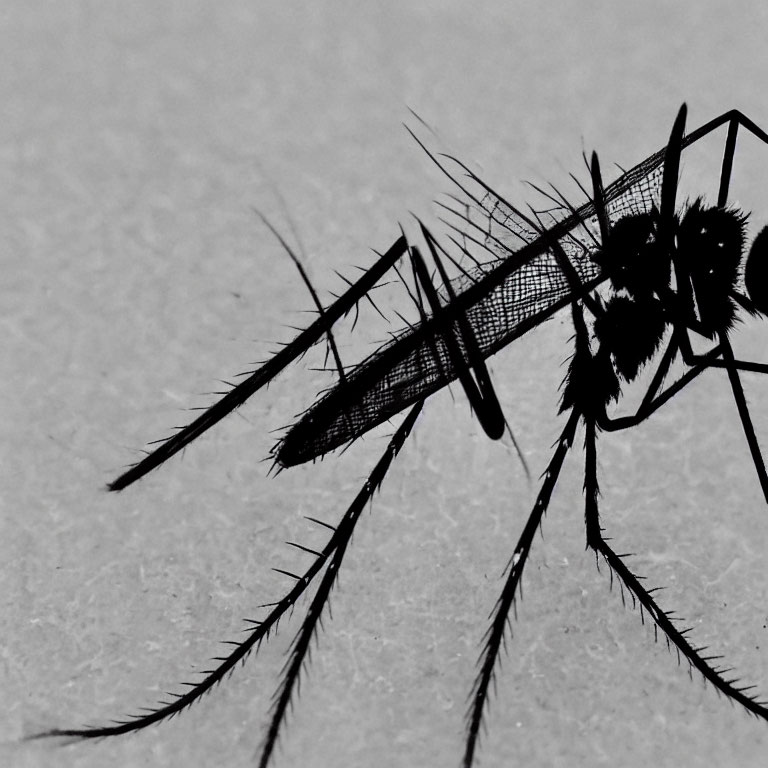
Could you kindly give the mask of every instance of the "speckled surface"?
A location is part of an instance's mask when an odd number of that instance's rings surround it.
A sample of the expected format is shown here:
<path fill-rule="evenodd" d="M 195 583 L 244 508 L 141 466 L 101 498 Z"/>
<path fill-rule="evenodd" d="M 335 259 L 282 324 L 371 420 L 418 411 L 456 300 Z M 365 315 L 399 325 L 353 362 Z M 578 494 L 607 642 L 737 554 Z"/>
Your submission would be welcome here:
<path fill-rule="evenodd" d="M 2 437 L 0 444 L 0 692 L 0 764 L 10 766 L 254 766 L 278 672 L 298 616 L 225 684 L 180 718 L 132 737 L 64 747 L 20 740 L 36 730 L 118 718 L 154 702 L 235 637 L 260 603 L 278 598 L 287 585 L 271 567 L 297 570 L 307 563 L 284 540 L 319 547 L 325 535 L 301 516 L 337 520 L 375 460 L 383 440 L 370 439 L 342 457 L 268 478 L 263 459 L 279 426 L 289 423 L 327 381 L 306 362 L 143 483 L 118 495 L 101 490 L 143 445 L 189 417 L 181 409 L 208 403 L 204 394 L 286 339 L 311 303 L 289 262 L 253 214 L 253 206 L 281 221 L 278 193 L 285 198 L 307 254 L 308 269 L 324 296 L 341 285 L 332 272 L 370 263 L 370 248 L 386 249 L 410 209 L 423 213 L 444 183 L 400 128 L 410 105 L 438 129 L 447 147 L 480 167 L 503 192 L 524 200 L 520 178 L 567 184 L 567 170 L 580 171 L 582 147 L 627 167 L 663 145 L 680 102 L 688 101 L 692 127 L 733 106 L 768 125 L 764 94 L 766 12 L 761 3 L 507 3 L 238 2 L 9 2 L 0 11 L 0 334 Z M 460 393 L 435 397 L 353 541 L 325 628 L 274 766 L 458 766 L 464 713 L 479 642 L 506 562 L 535 494 L 508 447 L 484 440 Z M 763 766 L 768 748 L 768 727 L 726 703 L 685 671 L 621 601 L 583 549 L 580 449 L 573 452 L 525 575 L 525 597 L 498 683 L 481 752 L 481 766 Z M 643 428 L 601 440 L 600 466 L 605 527 L 651 583 L 667 585 L 663 603 L 689 619 L 698 642 L 710 645 L 768 695 L 768 517 L 724 375 L 703 378 Z M 496 385 L 537 478 L 558 432 L 557 391 L 570 330 L 557 320 L 493 360 Z M 767 152 L 745 142 L 735 170 L 734 196 L 768 220 Z M 753 324 L 738 328 L 737 347 L 744 357 L 766 360 L 766 328 Z M 755 377 L 746 383 L 759 436 L 768 434 L 768 392 Z M 686 179 L 715 188 L 711 169 L 703 157 L 685 162 Z M 345 359 L 355 360 L 369 347 L 344 343 Z"/>

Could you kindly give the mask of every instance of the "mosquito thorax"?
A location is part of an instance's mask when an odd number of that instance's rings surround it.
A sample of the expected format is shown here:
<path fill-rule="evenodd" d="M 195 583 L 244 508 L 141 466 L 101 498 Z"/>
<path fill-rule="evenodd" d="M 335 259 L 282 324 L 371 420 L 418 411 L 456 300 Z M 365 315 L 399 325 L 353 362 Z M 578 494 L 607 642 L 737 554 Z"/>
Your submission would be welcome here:
<path fill-rule="evenodd" d="M 661 289 L 668 288 L 670 280 L 670 260 L 661 247 L 657 237 L 657 210 L 650 212 L 626 215 L 612 224 L 600 257 L 600 263 L 610 274 L 610 293 L 602 300 L 601 310 L 595 318 L 593 330 L 601 351 L 596 357 L 610 360 L 611 376 L 605 370 L 601 376 L 604 404 L 618 396 L 620 379 L 627 382 L 635 379 L 642 365 L 649 361 L 655 353 L 663 336 L 666 325 L 662 306 L 657 295 Z"/>
<path fill-rule="evenodd" d="M 720 207 L 704 207 L 700 199 L 693 202 L 683 215 L 677 229 L 675 263 L 678 281 L 688 279 L 693 290 L 696 310 L 700 326 L 697 330 L 710 337 L 729 329 L 734 322 L 736 306 L 731 296 L 736 283 L 745 243 L 745 230 L 746 216 L 736 209 Z"/>
<path fill-rule="evenodd" d="M 643 297 L 652 295 L 659 285 L 668 286 L 670 275 L 669 259 L 667 259 L 659 246 L 656 235 L 656 216 L 652 213 L 630 214 L 619 219 L 612 225 L 600 258 L 601 265 L 610 271 L 612 287 L 617 291 L 624 291 L 631 296 Z"/>
<path fill-rule="evenodd" d="M 744 279 L 748 294 L 757 310 L 768 316 L 768 226 L 763 228 L 753 241 L 746 263 Z"/>
<path fill-rule="evenodd" d="M 636 378 L 641 367 L 651 359 L 658 349 L 666 328 L 666 321 L 662 304 L 656 297 L 649 295 L 641 301 L 626 295 L 617 295 L 604 304 L 604 312 L 595 319 L 594 330 L 602 349 L 610 353 L 615 372 L 627 383 Z"/>

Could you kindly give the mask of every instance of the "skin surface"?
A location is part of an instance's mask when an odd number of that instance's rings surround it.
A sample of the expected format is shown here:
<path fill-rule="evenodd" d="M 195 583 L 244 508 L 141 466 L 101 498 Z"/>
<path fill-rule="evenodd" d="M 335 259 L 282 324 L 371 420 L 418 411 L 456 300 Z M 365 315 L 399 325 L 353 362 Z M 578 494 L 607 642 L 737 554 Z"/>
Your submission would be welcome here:
<path fill-rule="evenodd" d="M 337 521 L 384 444 L 375 436 L 340 457 L 266 478 L 270 431 L 291 422 L 326 383 L 316 355 L 141 484 L 116 496 L 101 490 L 143 446 L 189 418 L 182 408 L 209 404 L 208 392 L 292 336 L 286 325 L 306 325 L 311 300 L 287 257 L 251 211 L 255 205 L 288 232 L 274 189 L 284 196 L 307 253 L 306 266 L 322 297 L 341 287 L 332 270 L 350 275 L 393 241 L 410 210 L 428 217 L 430 199 L 449 188 L 399 126 L 411 107 L 436 128 L 448 148 L 518 203 L 532 198 L 520 180 L 551 181 L 570 194 L 567 171 L 585 175 L 580 151 L 598 149 L 607 180 L 614 160 L 626 168 L 663 146 L 679 104 L 688 101 L 692 127 L 733 106 L 768 126 L 757 73 L 764 56 L 760 4 L 733 15 L 715 3 L 619 5 L 592 3 L 524 9 L 491 2 L 478 14 L 461 4 L 290 4 L 233 2 L 219 4 L 68 4 L 43 7 L 8 2 L 0 32 L 2 205 L 0 383 L 4 414 L 0 461 L 2 639 L 0 762 L 12 766 L 189 765 L 252 765 L 295 620 L 212 695 L 177 720 L 132 737 L 64 748 L 19 740 L 33 731 L 116 718 L 154 703 L 234 639 L 258 604 L 279 598 L 288 585 L 271 567 L 297 570 L 307 563 L 285 540 L 318 548 L 327 534 L 301 516 Z M 487 441 L 458 389 L 432 399 L 352 543 L 328 619 L 274 766 L 458 765 L 462 720 L 480 640 L 509 557 L 562 424 L 556 416 L 570 327 L 557 319 L 491 361 L 495 386 L 532 469 L 529 485 L 511 447 Z M 629 611 L 585 552 L 580 435 L 526 569 L 522 604 L 480 752 L 481 765 L 762 765 L 768 730 L 688 675 Z M 619 550 L 638 553 L 632 564 L 695 629 L 695 636 L 768 693 L 766 637 L 768 517 L 724 374 L 710 373 L 639 429 L 598 439 L 602 519 Z M 768 153 L 745 141 L 736 156 L 733 191 L 754 232 L 768 219 L 764 182 Z M 715 194 L 721 136 L 684 162 L 682 195 Z M 734 347 L 746 359 L 765 359 L 766 326 L 751 322 L 734 333 Z M 743 376 L 759 438 L 768 435 L 768 394 L 762 381 Z M 365 337 L 342 346 L 344 361 L 355 362 L 371 349 Z"/>

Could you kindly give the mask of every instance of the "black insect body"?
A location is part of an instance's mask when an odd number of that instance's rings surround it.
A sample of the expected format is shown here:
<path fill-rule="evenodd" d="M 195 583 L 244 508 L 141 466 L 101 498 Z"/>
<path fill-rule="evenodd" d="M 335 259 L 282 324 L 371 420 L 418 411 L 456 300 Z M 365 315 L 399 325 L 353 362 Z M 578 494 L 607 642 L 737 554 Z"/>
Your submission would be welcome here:
<path fill-rule="evenodd" d="M 597 438 L 600 432 L 628 429 L 644 421 L 708 368 L 725 369 L 763 492 L 768 502 L 768 478 L 740 380 L 740 371 L 768 373 L 768 363 L 735 360 L 728 336 L 740 311 L 768 314 L 768 227 L 756 237 L 745 260 L 746 215 L 726 204 L 739 127 L 768 144 L 768 135 L 742 114 L 732 110 L 685 136 L 686 106 L 681 107 L 666 147 L 604 187 L 596 154 L 590 162 L 591 193 L 578 209 L 555 189 L 540 191 L 554 207 L 527 214 L 513 207 L 457 159 L 426 152 L 460 190 L 447 206 L 450 249 L 421 224 L 421 234 L 443 284 L 434 288 L 422 252 L 403 236 L 332 305 L 324 309 L 312 291 L 320 317 L 283 349 L 210 408 L 112 483 L 111 490 L 122 490 L 171 457 L 245 401 L 314 344 L 325 337 L 338 365 L 339 381 L 313 404 L 275 447 L 274 459 L 282 469 L 311 460 L 351 442 L 377 425 L 410 408 L 355 500 L 332 531 L 326 546 L 292 588 L 202 680 L 151 711 L 110 726 L 51 730 L 39 736 L 102 737 L 138 730 L 177 714 L 210 690 L 271 633 L 315 578 L 322 575 L 285 665 L 261 752 L 260 766 L 268 764 L 357 520 L 407 439 L 427 397 L 458 378 L 485 432 L 498 439 L 507 427 L 484 360 L 560 310 L 570 310 L 574 330 L 572 354 L 562 390 L 561 410 L 566 422 L 546 470 L 535 504 L 512 553 L 483 644 L 468 714 L 463 766 L 471 766 L 524 566 L 580 423 L 584 429 L 586 543 L 675 650 L 722 694 L 768 721 L 768 707 L 714 663 L 718 658 L 691 644 L 688 633 L 659 604 L 604 536 L 598 509 Z M 421 317 L 351 370 L 342 368 L 331 329 L 402 260 L 413 273 L 411 292 Z M 682 150 L 724 125 L 728 128 L 716 206 L 696 200 L 677 209 L 678 174 Z M 651 380 L 636 413 L 617 416 L 613 412 L 624 385 L 637 380 L 645 368 Z M 664 384 L 675 362 L 682 360 L 686 368 L 677 380 Z M 694 353 L 691 334 L 709 341 L 708 352 Z M 461 274 L 449 278 L 444 262 L 451 261 Z"/>
<path fill-rule="evenodd" d="M 699 323 L 695 330 L 711 339 L 718 333 L 731 330 L 736 316 L 736 304 L 730 294 L 735 287 L 742 256 L 745 238 L 744 228 L 745 218 L 737 211 L 720 208 L 705 209 L 698 200 L 688 211 L 680 224 L 678 235 L 677 261 L 681 273 L 680 280 L 690 280 L 696 315 Z"/>
<path fill-rule="evenodd" d="M 601 264 L 610 266 L 611 277 L 609 281 L 615 293 L 597 312 L 594 322 L 594 331 L 600 343 L 600 350 L 611 357 L 616 373 L 626 382 L 632 381 L 637 375 L 642 365 L 648 362 L 657 351 L 666 329 L 663 305 L 658 296 L 659 290 L 668 289 L 670 281 L 670 262 L 657 238 L 657 216 L 655 211 L 626 216 L 614 223 L 598 258 Z M 604 404 L 615 398 L 615 392 L 612 386 L 610 396 Z"/>
<path fill-rule="evenodd" d="M 642 367 L 654 357 L 674 319 L 661 296 L 674 313 L 675 303 L 686 328 L 710 339 L 718 333 L 728 331 L 735 321 L 737 305 L 732 298 L 744 250 L 746 217 L 738 211 L 719 207 L 705 208 L 698 199 L 673 223 L 674 249 L 671 256 L 659 238 L 659 213 L 629 215 L 616 222 L 598 259 L 610 272 L 609 283 L 615 294 L 604 302 L 594 301 L 589 308 L 595 317 L 593 328 L 597 349 L 593 356 L 586 338 L 578 340 L 568 376 L 568 392 L 564 399 L 563 411 L 575 404 L 583 413 L 594 411 L 597 422 L 602 426 L 602 413 L 609 404 L 619 398 L 621 382 L 633 382 Z M 672 262 L 675 266 L 675 279 L 691 290 L 671 293 Z M 578 335 L 586 336 L 583 317 L 573 319 Z M 584 390 L 581 394 L 571 393 L 574 388 Z M 579 305 L 573 304 L 573 312 L 580 312 Z"/>

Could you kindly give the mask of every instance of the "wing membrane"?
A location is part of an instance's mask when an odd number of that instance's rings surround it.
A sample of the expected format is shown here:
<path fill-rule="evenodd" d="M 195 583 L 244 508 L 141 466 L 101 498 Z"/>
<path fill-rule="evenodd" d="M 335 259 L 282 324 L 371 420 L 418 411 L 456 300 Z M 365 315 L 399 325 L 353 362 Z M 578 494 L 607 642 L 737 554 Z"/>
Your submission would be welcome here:
<path fill-rule="evenodd" d="M 450 176 L 469 199 L 463 211 L 451 210 L 466 224 L 462 232 L 463 243 L 453 242 L 466 251 L 468 241 L 491 258 L 450 282 L 456 297 L 437 314 L 395 336 L 354 368 L 347 378 L 321 397 L 297 422 L 275 448 L 276 460 L 285 467 L 310 460 L 346 443 L 452 382 L 469 362 L 455 319 L 462 313 L 467 319 L 483 358 L 488 357 L 598 285 L 606 277 L 591 257 L 599 249 L 599 229 L 593 203 L 588 201 L 576 210 L 563 199 L 553 207 L 528 217 L 512 207 L 470 172 L 467 173 L 479 192 L 473 192 Z M 623 175 L 605 190 L 605 206 L 612 220 L 658 207 L 663 169 L 663 149 Z M 552 247 L 555 240 L 565 254 L 580 286 L 573 287 Z M 464 359 L 457 362 L 448 350 L 447 333 L 460 346 Z"/>

